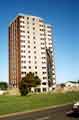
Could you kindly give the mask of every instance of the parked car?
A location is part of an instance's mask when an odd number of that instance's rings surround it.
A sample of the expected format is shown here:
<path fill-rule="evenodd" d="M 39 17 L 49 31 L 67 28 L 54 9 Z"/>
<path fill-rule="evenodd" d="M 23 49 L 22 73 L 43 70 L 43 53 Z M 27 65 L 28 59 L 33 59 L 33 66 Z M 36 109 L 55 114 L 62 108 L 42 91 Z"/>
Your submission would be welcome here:
<path fill-rule="evenodd" d="M 67 116 L 70 116 L 79 117 L 79 101 L 75 103 L 74 103 L 71 110 L 67 112 L 66 113 Z"/>
<path fill-rule="evenodd" d="M 75 112 L 79 112 L 79 101 L 77 102 L 73 105 L 72 111 L 73 110 Z"/>

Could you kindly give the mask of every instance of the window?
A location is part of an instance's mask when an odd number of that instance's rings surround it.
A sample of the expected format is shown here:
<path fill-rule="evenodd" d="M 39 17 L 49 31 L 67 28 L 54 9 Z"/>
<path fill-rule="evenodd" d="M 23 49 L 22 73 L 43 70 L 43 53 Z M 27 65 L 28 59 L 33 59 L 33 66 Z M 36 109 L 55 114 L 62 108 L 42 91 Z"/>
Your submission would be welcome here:
<path fill-rule="evenodd" d="M 31 61 L 28 61 L 28 63 L 31 63 Z"/>
<path fill-rule="evenodd" d="M 46 69 L 46 67 L 42 67 L 42 69 Z"/>
<path fill-rule="evenodd" d="M 46 85 L 46 82 L 43 82 L 42 85 Z"/>
<path fill-rule="evenodd" d="M 34 44 L 36 44 L 36 41 L 34 41 Z"/>
<path fill-rule="evenodd" d="M 48 26 L 46 27 L 51 29 L 52 27 L 53 26 Z"/>
<path fill-rule="evenodd" d="M 46 59 L 46 57 L 42 57 L 42 59 Z"/>
<path fill-rule="evenodd" d="M 24 21 L 20 21 L 20 23 L 24 23 Z"/>
<path fill-rule="evenodd" d="M 35 18 L 32 18 L 33 21 L 35 21 Z"/>
<path fill-rule="evenodd" d="M 35 37 L 32 38 L 35 39 Z"/>
<path fill-rule="evenodd" d="M 25 33 L 25 31 L 21 30 L 20 31 L 20 32 Z"/>
<path fill-rule="evenodd" d="M 36 54 L 36 51 L 33 52 Z"/>
<path fill-rule="evenodd" d="M 44 31 L 44 29 L 40 29 L 40 31 Z"/>
<path fill-rule="evenodd" d="M 26 61 L 21 61 L 21 63 L 26 63 Z"/>
<path fill-rule="evenodd" d="M 30 36 L 26 36 L 29 38 L 30 38 Z"/>
<path fill-rule="evenodd" d="M 29 66 L 29 69 L 31 69 L 31 66 Z"/>
<path fill-rule="evenodd" d="M 23 62 L 26 63 L 26 61 Z"/>
<path fill-rule="evenodd" d="M 38 57 L 34 56 L 35 59 L 38 59 L 36 58 Z"/>
<path fill-rule="evenodd" d="M 29 31 L 26 32 L 29 34 Z"/>
<path fill-rule="evenodd" d="M 43 22 L 43 20 L 39 19 L 39 22 Z"/>
<path fill-rule="evenodd" d="M 27 20 L 29 20 L 29 17 L 27 17 Z"/>
<path fill-rule="evenodd" d="M 29 29 L 29 26 L 26 28 Z"/>
<path fill-rule="evenodd" d="M 43 72 L 43 74 L 46 74 L 46 72 Z"/>
<path fill-rule="evenodd" d="M 34 73 L 37 74 L 37 72 Z"/>
<path fill-rule="evenodd" d="M 45 35 L 41 33 L 40 36 L 44 36 Z"/>
<path fill-rule="evenodd" d="M 28 51 L 28 53 L 31 53 L 31 51 Z"/>
<path fill-rule="evenodd" d="M 19 40 L 22 42 L 20 43 L 25 43 L 25 41 L 23 40 Z"/>
<path fill-rule="evenodd" d="M 42 62 L 42 64 L 46 64 L 46 62 Z"/>
<path fill-rule="evenodd" d="M 47 77 L 43 77 L 43 81 L 45 79 L 47 79 Z"/>
<path fill-rule="evenodd" d="M 26 69 L 26 66 L 24 66 L 24 69 Z"/>
<path fill-rule="evenodd" d="M 26 56 L 21 56 L 22 58 L 26 58 Z"/>
<path fill-rule="evenodd" d="M 21 28 L 26 28 L 24 26 L 20 25 Z"/>
<path fill-rule="evenodd" d="M 41 47 L 41 49 L 45 49 L 45 47 Z"/>
<path fill-rule="evenodd" d="M 35 32 L 33 32 L 33 35 L 35 35 Z"/>
<path fill-rule="evenodd" d="M 26 56 L 22 56 L 25 58 L 26 58 Z"/>
<path fill-rule="evenodd" d="M 35 30 L 35 27 L 33 27 L 33 30 Z"/>
<path fill-rule="evenodd" d="M 18 16 L 23 19 L 24 19 L 24 16 Z"/>
<path fill-rule="evenodd" d="M 26 23 L 29 24 L 29 22 Z"/>
<path fill-rule="evenodd" d="M 40 40 L 43 40 L 43 38 L 40 38 Z"/>
<path fill-rule="evenodd" d="M 36 47 L 37 46 L 34 46 L 34 50 Z"/>
<path fill-rule="evenodd" d="M 51 33 L 51 30 L 48 30 L 49 33 Z"/>
<path fill-rule="evenodd" d="M 30 43 L 29 39 L 28 42 L 29 43 Z"/>
<path fill-rule="evenodd" d="M 25 36 L 23 35 L 21 35 L 19 36 L 25 38 Z"/>
<path fill-rule="evenodd" d="M 49 43 L 49 45 L 52 45 L 52 43 Z"/>
<path fill-rule="evenodd" d="M 53 77 L 55 74 L 56 73 L 52 73 Z"/>
<path fill-rule="evenodd" d="M 20 46 L 23 48 L 25 48 L 25 45 Z"/>
<path fill-rule="evenodd" d="M 21 72 L 22 74 L 26 74 L 26 72 Z"/>
<path fill-rule="evenodd" d="M 28 45 L 28 48 L 30 48 L 30 45 Z"/>
<path fill-rule="evenodd" d="M 45 54 L 45 52 L 41 52 L 41 54 Z"/>
<path fill-rule="evenodd" d="M 46 44 L 42 42 L 41 45 L 45 45 Z"/>
<path fill-rule="evenodd" d="M 32 23 L 32 25 L 35 25 L 35 23 Z"/>
<path fill-rule="evenodd" d="M 25 50 L 21 50 L 22 53 L 25 53 Z"/>
<path fill-rule="evenodd" d="M 48 34 L 48 36 L 51 36 L 51 34 Z"/>
<path fill-rule="evenodd" d="M 37 66 L 35 66 L 35 69 L 37 69 Z"/>
<path fill-rule="evenodd" d="M 43 27 L 42 23 L 41 25 L 40 23 L 40 27 Z"/>
<path fill-rule="evenodd" d="M 46 92 L 46 88 L 43 88 L 43 92 Z"/>
<path fill-rule="evenodd" d="M 31 58 L 31 56 L 28 56 L 28 58 Z"/>
<path fill-rule="evenodd" d="M 40 40 L 45 40 L 45 38 L 40 38 Z"/>
<path fill-rule="evenodd" d="M 48 38 L 48 41 L 52 41 L 52 39 L 50 38 Z"/>
<path fill-rule="evenodd" d="M 49 47 L 50 50 L 52 50 L 52 47 Z"/>
<path fill-rule="evenodd" d="M 35 61 L 35 64 L 37 64 L 37 61 Z"/>

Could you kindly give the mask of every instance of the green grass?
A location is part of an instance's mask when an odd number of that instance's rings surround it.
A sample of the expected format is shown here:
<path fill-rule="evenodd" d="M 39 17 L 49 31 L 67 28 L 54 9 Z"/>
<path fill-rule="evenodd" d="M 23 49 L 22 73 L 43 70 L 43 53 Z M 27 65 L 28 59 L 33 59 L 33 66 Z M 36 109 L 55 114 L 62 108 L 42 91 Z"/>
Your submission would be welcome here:
<path fill-rule="evenodd" d="M 43 94 L 33 95 L 29 95 L 24 97 L 20 96 L 0 96 L 0 115 L 11 113 L 18 112 L 31 110 L 39 108 L 47 107 L 50 106 L 63 104 L 73 102 L 79 100 L 79 92 L 73 92 L 69 93 L 60 93 L 54 94 L 56 93 L 48 94 Z"/>

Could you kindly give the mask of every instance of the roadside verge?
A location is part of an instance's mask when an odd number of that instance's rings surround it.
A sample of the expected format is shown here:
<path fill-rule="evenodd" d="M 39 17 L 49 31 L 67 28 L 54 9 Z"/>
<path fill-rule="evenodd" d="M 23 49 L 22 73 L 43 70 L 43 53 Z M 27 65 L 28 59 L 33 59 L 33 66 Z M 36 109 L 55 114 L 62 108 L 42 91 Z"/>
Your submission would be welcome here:
<path fill-rule="evenodd" d="M 50 109 L 54 109 L 58 107 L 63 107 L 68 105 L 72 105 L 72 103 L 68 103 L 66 104 L 56 105 L 42 108 L 32 110 L 20 112 L 13 113 L 2 115 L 0 115 L 0 119 L 3 118 L 7 117 L 16 116 L 20 115 L 27 114 L 35 112 L 37 112 Z"/>

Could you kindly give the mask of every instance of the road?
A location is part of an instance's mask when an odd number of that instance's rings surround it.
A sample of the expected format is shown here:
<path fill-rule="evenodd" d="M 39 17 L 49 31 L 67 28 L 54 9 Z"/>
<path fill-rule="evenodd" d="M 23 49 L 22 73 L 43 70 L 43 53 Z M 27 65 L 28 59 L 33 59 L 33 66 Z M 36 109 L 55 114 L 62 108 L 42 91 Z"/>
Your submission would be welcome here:
<path fill-rule="evenodd" d="M 3 118 L 0 118 L 0 120 L 79 120 L 79 118 L 69 117 L 66 116 L 66 112 L 70 110 L 71 110 L 72 106 L 73 105 L 68 105 L 64 106 L 55 108 L 51 108 L 46 110 L 39 111 L 30 113 L 25 113 L 20 115 L 16 115 Z"/>

